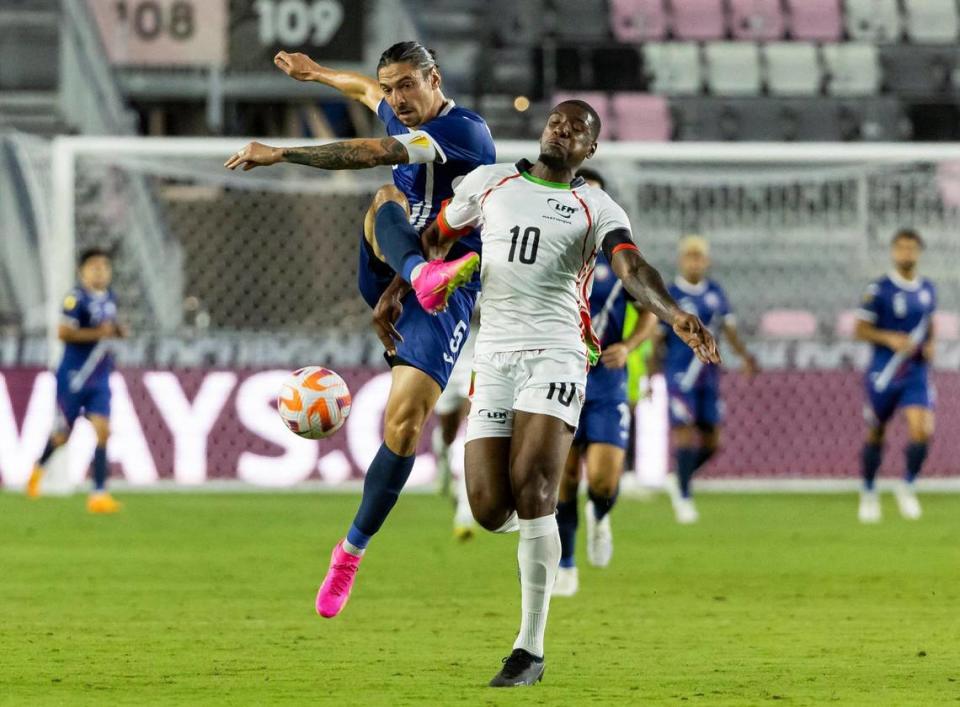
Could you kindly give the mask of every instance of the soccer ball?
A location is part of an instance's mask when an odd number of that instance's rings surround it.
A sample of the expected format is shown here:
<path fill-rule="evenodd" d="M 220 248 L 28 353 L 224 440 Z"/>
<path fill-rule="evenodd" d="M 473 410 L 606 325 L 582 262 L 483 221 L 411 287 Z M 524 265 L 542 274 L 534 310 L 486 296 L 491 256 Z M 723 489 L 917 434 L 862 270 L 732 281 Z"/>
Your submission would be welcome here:
<path fill-rule="evenodd" d="M 294 371 L 282 384 L 277 401 L 277 408 L 282 420 L 291 431 L 304 438 L 314 440 L 327 437 L 335 433 L 346 421 L 351 409 L 351 395 L 345 381 L 336 373 L 323 367 L 311 366 Z"/>

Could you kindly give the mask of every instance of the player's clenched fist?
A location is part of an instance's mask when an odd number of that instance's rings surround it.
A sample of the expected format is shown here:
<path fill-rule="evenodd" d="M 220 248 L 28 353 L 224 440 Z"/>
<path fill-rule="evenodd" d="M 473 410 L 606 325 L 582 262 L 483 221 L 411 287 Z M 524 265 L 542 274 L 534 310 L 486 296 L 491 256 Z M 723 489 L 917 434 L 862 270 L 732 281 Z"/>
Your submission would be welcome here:
<path fill-rule="evenodd" d="M 274 58 L 275 65 L 282 71 L 292 78 L 301 81 L 313 81 L 321 67 L 308 56 L 302 53 L 288 53 L 284 51 L 280 51 Z"/>
<path fill-rule="evenodd" d="M 257 166 L 267 166 L 282 161 L 282 150 L 256 142 L 252 142 L 233 155 L 225 162 L 224 167 L 233 170 L 240 165 L 245 172 Z"/>
<path fill-rule="evenodd" d="M 699 318 L 689 313 L 683 312 L 674 316 L 673 330 L 694 352 L 698 359 L 704 363 L 710 363 L 719 364 L 721 360 L 716 341 L 712 335 L 703 325 Z"/>

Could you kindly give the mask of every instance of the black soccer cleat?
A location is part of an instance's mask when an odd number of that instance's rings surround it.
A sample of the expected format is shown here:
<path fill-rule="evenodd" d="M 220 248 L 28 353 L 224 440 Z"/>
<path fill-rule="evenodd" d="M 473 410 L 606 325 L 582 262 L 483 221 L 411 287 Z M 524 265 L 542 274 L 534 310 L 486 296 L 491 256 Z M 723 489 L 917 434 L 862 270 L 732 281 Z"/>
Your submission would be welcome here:
<path fill-rule="evenodd" d="M 514 649 L 509 657 L 502 659 L 504 664 L 501 670 L 489 683 L 489 687 L 504 687 L 527 686 L 533 685 L 542 680 L 545 668 L 544 659 L 536 657 L 522 649 Z"/>

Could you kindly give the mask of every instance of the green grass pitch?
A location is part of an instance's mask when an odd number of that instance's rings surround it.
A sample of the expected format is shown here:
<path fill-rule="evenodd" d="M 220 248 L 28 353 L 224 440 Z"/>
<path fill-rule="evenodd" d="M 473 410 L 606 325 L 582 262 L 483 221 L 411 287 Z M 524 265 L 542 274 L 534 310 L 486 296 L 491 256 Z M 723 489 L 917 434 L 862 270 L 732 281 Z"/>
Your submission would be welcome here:
<path fill-rule="evenodd" d="M 464 546 L 451 539 L 449 504 L 435 497 L 407 495 L 371 546 L 346 613 L 329 622 L 313 613 L 313 600 L 332 546 L 353 515 L 356 496 L 304 494 L 127 494 L 121 516 L 90 517 L 81 498 L 28 500 L 11 494 L 0 495 L 0 704 L 322 704 L 357 705 L 670 704 L 945 704 L 960 701 L 960 498 L 949 496 L 922 496 L 926 515 L 919 523 L 900 520 L 888 496 L 881 526 L 858 526 L 854 496 L 702 496 L 699 526 L 675 526 L 666 500 L 624 501 L 614 511 L 615 554 L 610 569 L 588 568 L 579 539 L 580 595 L 553 601 L 548 628 L 545 681 L 532 689 L 497 691 L 484 687 L 510 649 L 520 619 L 515 536 L 482 535 Z"/>

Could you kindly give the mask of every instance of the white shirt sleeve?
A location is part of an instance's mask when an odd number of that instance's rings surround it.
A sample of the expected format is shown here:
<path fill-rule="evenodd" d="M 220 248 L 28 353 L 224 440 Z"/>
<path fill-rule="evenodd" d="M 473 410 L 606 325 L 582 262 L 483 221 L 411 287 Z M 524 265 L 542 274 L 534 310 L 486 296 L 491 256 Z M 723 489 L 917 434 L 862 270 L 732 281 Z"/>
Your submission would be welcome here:
<path fill-rule="evenodd" d="M 600 198 L 596 199 L 596 221 L 594 229 L 596 250 L 600 248 L 606 235 L 615 230 L 625 230 L 631 234 L 631 239 L 633 239 L 629 218 L 623 208 L 618 205 L 606 192 L 600 192 Z"/>
<path fill-rule="evenodd" d="M 441 230 L 445 227 L 452 230 L 475 227 L 482 221 L 481 198 L 492 185 L 492 181 L 496 175 L 488 166 L 481 166 L 468 173 L 454 188 L 454 196 L 446 205 L 442 211 Z"/>

